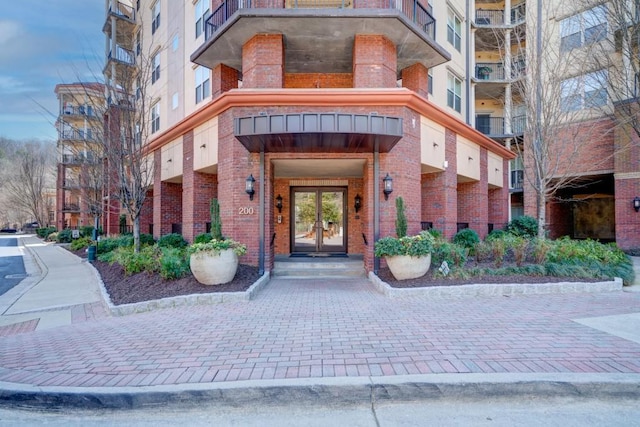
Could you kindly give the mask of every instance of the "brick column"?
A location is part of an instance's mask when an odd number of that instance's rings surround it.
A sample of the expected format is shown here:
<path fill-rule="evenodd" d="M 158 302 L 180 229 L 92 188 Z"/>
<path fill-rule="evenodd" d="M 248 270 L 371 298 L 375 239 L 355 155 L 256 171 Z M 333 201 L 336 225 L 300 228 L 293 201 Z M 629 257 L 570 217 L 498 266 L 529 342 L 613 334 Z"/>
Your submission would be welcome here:
<path fill-rule="evenodd" d="M 235 69 L 222 64 L 220 64 L 214 68 L 212 74 L 212 98 L 214 99 L 218 96 L 227 91 L 238 87 L 239 72 Z"/>
<path fill-rule="evenodd" d="M 56 221 L 55 225 L 58 230 L 62 230 L 64 227 L 64 217 L 63 208 L 65 200 L 65 191 L 63 188 L 64 175 L 65 171 L 65 166 L 60 163 L 57 166 L 56 194 Z M 44 224 L 39 224 L 40 227 L 44 227 Z"/>
<path fill-rule="evenodd" d="M 488 223 L 493 225 L 494 229 L 503 229 L 508 222 L 509 214 L 509 187 L 508 174 L 509 160 L 503 160 L 503 186 L 500 188 L 493 188 L 488 190 Z"/>
<path fill-rule="evenodd" d="M 282 34 L 257 34 L 242 46 L 242 58 L 243 88 L 282 88 L 284 83 L 284 43 Z"/>
<path fill-rule="evenodd" d="M 628 123 L 624 126 L 616 126 L 615 131 L 614 183 L 615 201 L 615 226 L 616 242 L 621 249 L 629 249 L 640 248 L 640 212 L 636 212 L 632 204 L 633 199 L 640 196 L 640 139 Z M 636 103 L 630 105 L 617 107 L 629 109 L 627 113 L 622 113 L 618 120 L 626 122 L 625 118 L 633 111 L 637 115 Z"/>
<path fill-rule="evenodd" d="M 407 88 L 417 93 L 423 97 L 428 99 L 428 69 L 420 63 L 417 63 L 402 70 L 402 83 L 403 87 Z"/>
<path fill-rule="evenodd" d="M 488 231 L 487 223 L 488 215 L 488 199 L 487 170 L 487 152 L 485 148 L 480 148 L 480 181 L 476 182 L 470 182 L 458 184 L 458 222 L 462 222 L 469 223 L 469 227 L 478 233 L 481 239 L 485 237 Z"/>
<path fill-rule="evenodd" d="M 153 222 L 153 190 L 148 190 L 146 193 L 145 200 L 139 217 L 140 229 L 140 233 L 152 234 L 151 230 L 151 226 Z"/>
<path fill-rule="evenodd" d="M 165 182 L 161 180 L 161 150 L 157 149 L 154 153 L 154 191 L 153 208 L 154 238 L 158 238 L 163 235 L 171 233 L 173 223 L 182 223 L 182 188 L 181 184 Z"/>
<path fill-rule="evenodd" d="M 388 39 L 381 35 L 355 35 L 353 51 L 353 84 L 354 88 L 391 88 L 396 87 L 397 75 L 397 61 L 396 46 Z"/>

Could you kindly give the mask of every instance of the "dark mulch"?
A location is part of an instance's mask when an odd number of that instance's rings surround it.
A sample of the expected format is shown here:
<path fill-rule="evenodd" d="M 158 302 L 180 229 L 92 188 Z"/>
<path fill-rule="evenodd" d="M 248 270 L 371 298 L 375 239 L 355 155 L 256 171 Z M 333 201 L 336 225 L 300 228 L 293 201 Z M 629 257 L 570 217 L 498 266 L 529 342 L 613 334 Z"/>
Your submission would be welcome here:
<path fill-rule="evenodd" d="M 190 273 L 185 277 L 174 280 L 166 280 L 156 273 L 151 274 L 144 272 L 127 276 L 121 266 L 117 263 L 111 264 L 96 260 L 92 263 L 100 275 L 113 304 L 118 305 L 152 300 L 183 295 L 220 292 L 240 292 L 245 291 L 260 278 L 257 267 L 239 264 L 237 272 L 233 280 L 227 284 L 207 286 L 200 283 Z M 87 257 L 86 250 L 70 251 L 83 258 Z"/>

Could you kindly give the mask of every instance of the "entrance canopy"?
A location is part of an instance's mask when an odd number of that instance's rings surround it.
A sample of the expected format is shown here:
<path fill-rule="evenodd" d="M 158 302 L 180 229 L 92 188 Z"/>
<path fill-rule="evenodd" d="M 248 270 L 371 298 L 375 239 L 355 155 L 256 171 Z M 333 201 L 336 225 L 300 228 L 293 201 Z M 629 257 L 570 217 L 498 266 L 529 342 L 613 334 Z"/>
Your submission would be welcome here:
<path fill-rule="evenodd" d="M 344 153 L 368 153 L 377 151 L 383 153 L 389 152 L 402 137 L 402 118 L 388 116 L 336 113 L 299 113 L 293 114 L 262 115 L 238 118 L 234 119 L 235 137 L 251 152 L 286 152 L 309 153 L 335 152 Z"/>

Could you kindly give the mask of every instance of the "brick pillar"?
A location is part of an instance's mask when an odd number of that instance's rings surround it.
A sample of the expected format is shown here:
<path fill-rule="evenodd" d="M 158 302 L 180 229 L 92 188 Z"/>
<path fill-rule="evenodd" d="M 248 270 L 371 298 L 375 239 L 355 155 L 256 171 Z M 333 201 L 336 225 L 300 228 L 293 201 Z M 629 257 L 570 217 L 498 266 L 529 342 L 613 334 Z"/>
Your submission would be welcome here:
<path fill-rule="evenodd" d="M 282 34 L 257 34 L 242 46 L 242 58 L 243 88 L 282 88 L 284 83 L 284 43 Z"/>
<path fill-rule="evenodd" d="M 56 223 L 55 225 L 58 230 L 62 230 L 64 227 L 64 215 L 63 210 L 65 199 L 65 192 L 63 188 L 64 175 L 65 171 L 65 166 L 60 163 L 57 166 L 56 194 Z M 44 224 L 39 224 L 40 227 L 44 227 Z"/>
<path fill-rule="evenodd" d="M 422 196 L 422 220 L 433 222 L 433 228 L 442 232 L 444 237 L 448 239 L 452 238 L 456 232 L 456 226 L 458 215 L 457 184 L 457 165 L 456 134 L 446 128 L 445 135 L 445 158 L 448 165 L 444 171 L 422 175 L 422 184 L 421 188 Z"/>
<path fill-rule="evenodd" d="M 428 98 L 428 69 L 420 63 L 417 63 L 402 70 L 402 83 L 403 87 L 407 88 L 417 93 L 424 98 Z"/>
<path fill-rule="evenodd" d="M 632 204 L 633 199 L 640 196 L 640 139 L 628 123 L 627 125 L 615 127 L 614 187 L 615 199 L 615 226 L 616 242 L 621 249 L 633 249 L 640 248 L 640 212 L 636 212 Z M 637 114 L 636 103 L 626 106 L 620 106 L 617 108 L 631 108 Z M 629 113 L 623 113 L 619 120 L 629 122 L 624 118 L 629 116 Z"/>
<path fill-rule="evenodd" d="M 488 220 L 489 224 L 493 224 L 493 229 L 503 229 L 508 222 L 509 214 L 509 187 L 508 174 L 509 160 L 503 160 L 503 186 L 500 188 L 493 188 L 488 190 Z"/>
<path fill-rule="evenodd" d="M 210 199 L 216 196 L 216 175 L 200 173 L 193 170 L 194 155 L 193 148 L 194 135 L 192 130 L 183 136 L 183 171 L 182 194 L 182 204 L 183 208 L 182 215 L 182 234 L 184 238 L 190 242 L 199 234 L 206 232 L 206 223 L 210 221 Z"/>
<path fill-rule="evenodd" d="M 478 233 L 481 239 L 485 237 L 488 231 L 487 221 L 488 217 L 487 152 L 485 148 L 480 148 L 480 181 L 476 182 L 468 182 L 458 184 L 458 222 L 462 222 L 469 223 L 469 227 Z"/>
<path fill-rule="evenodd" d="M 153 234 L 151 228 L 153 221 L 153 190 L 148 190 L 146 193 L 145 200 L 139 217 L 140 231 L 142 233 L 149 234 Z"/>
<path fill-rule="evenodd" d="M 156 239 L 163 235 L 171 233 L 173 223 L 182 223 L 182 188 L 181 184 L 165 182 L 161 180 L 161 150 L 157 149 L 154 153 L 154 188 L 153 211 L 153 221 L 154 225 L 153 230 L 153 234 Z"/>
<path fill-rule="evenodd" d="M 213 69 L 212 78 L 212 98 L 215 98 L 225 92 L 238 87 L 239 73 L 236 69 L 227 66 L 223 64 L 220 64 Z"/>
<path fill-rule="evenodd" d="M 353 84 L 354 88 L 392 88 L 396 87 L 397 75 L 397 57 L 395 45 L 383 35 L 356 35 L 354 40 L 353 57 Z"/>
<path fill-rule="evenodd" d="M 219 114 L 218 123 L 219 138 L 218 149 L 218 182 L 217 189 L 223 235 L 247 245 L 248 253 L 239 261 L 245 264 L 257 266 L 259 251 L 259 205 L 260 195 L 259 154 L 250 154 L 234 136 L 233 117 L 232 109 Z M 254 197 L 251 201 L 245 191 L 245 180 L 251 173 L 256 180 Z"/>

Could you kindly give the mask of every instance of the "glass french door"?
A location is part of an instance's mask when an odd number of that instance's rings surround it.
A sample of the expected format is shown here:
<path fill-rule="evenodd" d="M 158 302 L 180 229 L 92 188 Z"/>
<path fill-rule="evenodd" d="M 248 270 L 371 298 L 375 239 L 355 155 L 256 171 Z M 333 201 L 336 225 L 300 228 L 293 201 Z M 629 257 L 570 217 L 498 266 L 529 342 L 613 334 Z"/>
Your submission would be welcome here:
<path fill-rule="evenodd" d="M 292 197 L 293 204 L 291 212 L 292 238 L 292 252 L 305 253 L 341 253 L 346 252 L 346 234 L 345 211 L 346 189 L 336 188 L 293 188 Z"/>

